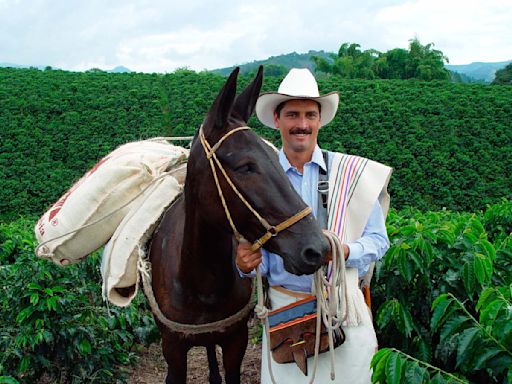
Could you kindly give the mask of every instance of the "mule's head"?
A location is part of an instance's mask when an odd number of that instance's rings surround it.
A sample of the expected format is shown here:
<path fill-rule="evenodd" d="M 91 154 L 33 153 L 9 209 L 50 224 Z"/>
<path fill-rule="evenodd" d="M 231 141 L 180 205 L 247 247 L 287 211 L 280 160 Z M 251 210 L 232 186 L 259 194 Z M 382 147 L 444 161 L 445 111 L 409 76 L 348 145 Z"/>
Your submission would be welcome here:
<path fill-rule="evenodd" d="M 281 167 L 275 150 L 263 141 L 252 130 L 241 130 L 232 134 L 223 141 L 215 151 L 217 158 L 233 183 L 254 210 L 271 225 L 278 225 L 307 207 L 295 191 Z M 286 270 L 297 275 L 314 273 L 324 261 L 328 246 L 319 226 L 313 216 L 309 214 L 265 243 L 264 248 L 281 256 Z M 245 126 L 254 109 L 262 84 L 262 66 L 256 77 L 237 98 L 236 87 L 238 68 L 233 71 L 208 112 L 202 126 L 202 131 L 206 140 L 212 147 L 229 132 L 236 128 Z M 195 210 L 210 224 L 232 232 L 216 186 L 207 155 L 197 135 L 190 153 L 185 187 L 186 199 L 193 198 L 196 205 Z M 221 171 L 217 169 L 218 179 L 234 224 L 238 230 L 248 241 L 253 242 L 262 236 L 266 231 L 260 221 L 233 191 Z"/>

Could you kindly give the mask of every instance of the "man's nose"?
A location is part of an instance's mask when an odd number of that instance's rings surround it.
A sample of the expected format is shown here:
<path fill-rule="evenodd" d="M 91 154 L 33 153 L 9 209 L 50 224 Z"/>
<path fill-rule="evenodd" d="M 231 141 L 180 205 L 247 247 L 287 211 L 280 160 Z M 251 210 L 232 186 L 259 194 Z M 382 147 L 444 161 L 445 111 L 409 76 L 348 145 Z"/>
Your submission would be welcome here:
<path fill-rule="evenodd" d="M 299 117 L 298 126 L 301 128 L 307 128 L 308 126 L 308 122 L 306 117 L 305 116 L 300 118 Z"/>

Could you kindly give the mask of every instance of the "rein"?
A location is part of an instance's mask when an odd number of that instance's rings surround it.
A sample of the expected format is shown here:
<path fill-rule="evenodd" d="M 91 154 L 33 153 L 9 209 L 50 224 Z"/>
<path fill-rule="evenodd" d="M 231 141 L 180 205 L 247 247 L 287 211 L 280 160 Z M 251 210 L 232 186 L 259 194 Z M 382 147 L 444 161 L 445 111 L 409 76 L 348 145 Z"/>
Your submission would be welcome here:
<path fill-rule="evenodd" d="M 309 206 L 276 226 L 270 225 L 250 204 L 239 191 L 227 174 L 224 168 L 218 159 L 215 153 L 222 143 L 230 136 L 238 131 L 249 130 L 249 127 L 239 127 L 228 132 L 212 147 L 207 141 L 204 135 L 201 127 L 199 134 L 200 140 L 210 165 L 217 189 L 228 220 L 232 229 L 236 239 L 240 242 L 247 242 L 237 229 L 233 221 L 218 179 L 217 170 L 216 166 L 219 168 L 231 188 L 240 199 L 266 229 L 266 233 L 254 242 L 251 248 L 254 251 L 258 249 L 270 239 L 282 231 L 291 226 L 312 212 Z M 142 279 L 144 291 L 148 299 L 151 309 L 161 323 L 168 327 L 171 331 L 180 332 L 186 334 L 196 334 L 222 331 L 230 326 L 243 319 L 247 316 L 254 306 L 251 300 L 240 310 L 236 313 L 226 318 L 214 322 L 199 324 L 189 324 L 176 322 L 166 318 L 159 307 L 153 292 L 151 281 L 151 263 L 141 255 L 138 262 L 138 266 Z M 261 285 L 257 286 L 261 289 Z"/>
<path fill-rule="evenodd" d="M 208 142 L 205 137 L 201 127 L 199 134 L 200 140 L 211 167 L 217 189 L 229 223 L 233 231 L 235 237 L 239 242 L 246 241 L 237 229 L 233 221 L 220 184 L 217 173 L 217 168 L 220 170 L 231 188 L 239 198 L 260 222 L 267 232 L 252 244 L 251 250 L 255 251 L 260 248 L 272 237 L 277 236 L 278 233 L 286 229 L 302 219 L 312 212 L 311 207 L 306 207 L 301 211 L 279 224 L 275 226 L 269 224 L 250 204 L 243 196 L 236 187 L 226 172 L 224 168 L 218 159 L 215 152 L 228 137 L 237 132 L 251 129 L 248 127 L 239 127 L 228 132 L 212 147 Z"/>
<path fill-rule="evenodd" d="M 317 318 L 314 363 L 310 383 L 314 382 L 318 362 L 321 322 L 323 322 L 329 334 L 329 348 L 331 364 L 331 380 L 335 379 L 335 360 L 333 340 L 333 332 L 340 327 L 346 318 L 347 312 L 345 269 L 345 262 L 342 242 L 334 232 L 324 230 L 325 235 L 330 243 L 333 257 L 331 278 L 327 279 L 320 268 L 315 274 L 313 290 L 317 297 Z M 311 208 L 307 207 L 283 222 L 275 226 L 270 225 L 247 201 L 235 186 L 218 159 L 215 152 L 228 137 L 237 132 L 251 129 L 247 127 L 239 127 L 228 132 L 212 147 L 207 141 L 201 128 L 199 134 L 200 140 L 211 168 L 220 198 L 228 220 L 235 236 L 239 242 L 248 242 L 237 230 L 233 221 L 222 191 L 218 178 L 216 166 L 221 171 L 229 185 L 234 192 L 265 228 L 267 232 L 252 244 L 251 250 L 255 251 L 263 246 L 268 240 L 305 217 L 312 212 Z M 272 372 L 268 315 L 268 308 L 264 306 L 263 296 L 262 279 L 260 271 L 256 268 L 258 302 L 255 308 L 256 315 L 264 322 L 267 339 L 267 355 L 269 371 L 272 382 L 276 383 Z"/>

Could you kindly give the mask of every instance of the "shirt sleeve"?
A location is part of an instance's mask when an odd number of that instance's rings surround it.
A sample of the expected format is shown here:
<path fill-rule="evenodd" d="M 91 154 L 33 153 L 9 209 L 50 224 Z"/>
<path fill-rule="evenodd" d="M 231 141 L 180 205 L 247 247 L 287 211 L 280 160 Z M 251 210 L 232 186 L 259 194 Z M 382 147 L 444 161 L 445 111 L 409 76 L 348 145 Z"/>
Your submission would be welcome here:
<path fill-rule="evenodd" d="M 390 245 L 385 226 L 385 220 L 378 199 L 375 203 L 362 234 L 361 238 L 354 242 L 347 244 L 350 250 L 349 256 L 346 262 L 346 266 L 350 267 L 357 268 L 360 277 L 366 274 L 371 263 L 382 258 Z"/>

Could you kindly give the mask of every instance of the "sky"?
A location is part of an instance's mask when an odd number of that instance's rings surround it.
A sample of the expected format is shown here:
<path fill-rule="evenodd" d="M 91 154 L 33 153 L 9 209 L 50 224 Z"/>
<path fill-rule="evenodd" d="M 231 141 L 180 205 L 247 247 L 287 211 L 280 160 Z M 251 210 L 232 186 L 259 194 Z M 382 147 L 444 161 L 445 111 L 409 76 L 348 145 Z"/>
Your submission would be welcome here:
<path fill-rule="evenodd" d="M 75 71 L 99 68 L 106 70 L 122 65 L 133 71 L 167 73 L 185 67 L 196 71 L 226 67 L 293 52 L 304 53 L 313 50 L 336 52 L 343 42 L 359 43 L 362 50 L 374 48 L 382 52 L 395 48 L 407 48 L 411 39 L 417 37 L 422 44 L 432 43 L 448 57 L 450 64 L 468 64 L 476 61 L 491 62 L 512 60 L 512 0 L 384 0 L 380 1 L 360 0 L 258 0 L 254 1 L 160 0 L 0 0 L 0 63 L 10 63 L 22 65 L 45 66 Z"/>

